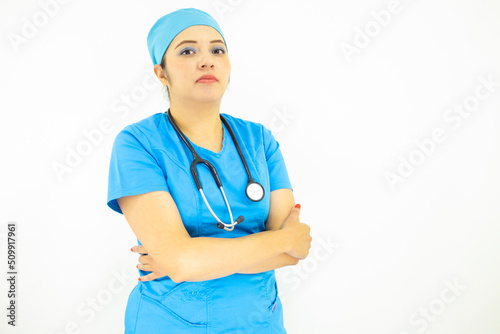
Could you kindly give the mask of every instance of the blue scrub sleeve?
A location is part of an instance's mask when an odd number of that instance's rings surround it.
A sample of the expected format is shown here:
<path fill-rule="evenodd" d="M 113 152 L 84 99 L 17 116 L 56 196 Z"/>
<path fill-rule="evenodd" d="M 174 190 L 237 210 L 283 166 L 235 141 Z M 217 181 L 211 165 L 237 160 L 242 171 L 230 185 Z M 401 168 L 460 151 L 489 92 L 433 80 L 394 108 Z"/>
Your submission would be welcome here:
<path fill-rule="evenodd" d="M 269 169 L 270 187 L 270 192 L 277 189 L 288 188 L 293 190 L 289 178 L 284 159 L 280 150 L 278 141 L 274 137 L 271 131 L 264 126 L 262 126 L 263 131 L 264 147 L 268 169 Z"/>
<path fill-rule="evenodd" d="M 123 214 L 116 200 L 118 198 L 130 195 L 136 195 L 154 191 L 168 191 L 165 174 L 154 157 L 149 141 L 145 134 L 138 129 L 129 125 L 122 130 L 116 137 L 113 145 L 109 169 L 108 186 L 107 205 L 116 212 Z"/>

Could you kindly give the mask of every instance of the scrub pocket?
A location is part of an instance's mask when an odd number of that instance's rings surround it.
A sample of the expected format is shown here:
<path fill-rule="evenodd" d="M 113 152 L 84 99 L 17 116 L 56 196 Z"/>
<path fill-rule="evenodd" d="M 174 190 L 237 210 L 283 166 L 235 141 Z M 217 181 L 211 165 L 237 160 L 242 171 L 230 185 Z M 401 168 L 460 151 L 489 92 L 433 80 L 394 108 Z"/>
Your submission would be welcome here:
<path fill-rule="evenodd" d="M 206 333 L 208 324 L 209 302 L 209 296 L 206 290 L 206 286 L 205 282 L 182 282 L 161 296 L 152 296 L 145 289 L 141 296 L 141 302 L 137 322 L 137 333 L 142 333 L 145 328 L 149 329 L 143 333 L 167 333 L 171 334 L 184 333 Z"/>
<path fill-rule="evenodd" d="M 272 312 L 274 312 L 275 311 L 278 300 L 278 290 L 277 283 L 275 280 L 273 285 L 272 283 L 272 288 L 269 294 L 271 297 L 271 303 L 268 307 L 268 310 Z"/>
<path fill-rule="evenodd" d="M 277 283 L 274 276 L 272 281 L 270 281 L 271 287 L 269 294 L 271 302 L 268 307 L 268 311 L 270 322 L 271 331 L 268 333 L 279 334 L 287 334 L 286 330 L 284 326 L 283 314 L 283 310 L 280 298 L 279 297 L 279 292 Z M 269 284 L 268 287 L 269 290 Z"/>
<path fill-rule="evenodd" d="M 280 298 L 278 297 L 275 305 L 273 308 L 274 311 L 271 311 L 270 324 L 271 322 L 271 329 L 270 333 L 277 334 L 286 334 L 287 332 L 284 326 L 283 311 L 282 304 Z"/>

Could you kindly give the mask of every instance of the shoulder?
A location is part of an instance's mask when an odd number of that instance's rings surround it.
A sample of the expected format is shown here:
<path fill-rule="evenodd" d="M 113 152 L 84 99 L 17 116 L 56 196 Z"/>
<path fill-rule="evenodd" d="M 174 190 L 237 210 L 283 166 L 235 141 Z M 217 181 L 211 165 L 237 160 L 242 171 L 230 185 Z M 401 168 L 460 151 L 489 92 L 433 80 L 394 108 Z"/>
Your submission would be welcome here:
<path fill-rule="evenodd" d="M 134 123 L 127 125 L 121 130 L 134 133 L 141 132 L 147 135 L 157 132 L 160 125 L 164 118 L 164 113 L 156 113 Z"/>
<path fill-rule="evenodd" d="M 263 132 L 265 128 L 261 123 L 256 122 L 236 117 L 225 113 L 220 113 L 228 122 L 231 126 L 233 128 L 237 131 L 242 135 L 247 135 L 258 136 L 262 137 Z"/>
<path fill-rule="evenodd" d="M 141 143 L 150 141 L 155 139 L 159 134 L 159 128 L 164 116 L 164 113 L 157 113 L 131 124 L 125 126 L 117 135 L 115 141 L 132 137 Z"/>
<path fill-rule="evenodd" d="M 246 143 L 252 146 L 256 149 L 264 149 L 267 155 L 268 155 L 275 151 L 279 144 L 274 137 L 272 131 L 265 126 L 263 124 L 236 117 L 226 114 L 222 114 L 226 119 L 233 129 L 233 132 L 238 136 Z"/>

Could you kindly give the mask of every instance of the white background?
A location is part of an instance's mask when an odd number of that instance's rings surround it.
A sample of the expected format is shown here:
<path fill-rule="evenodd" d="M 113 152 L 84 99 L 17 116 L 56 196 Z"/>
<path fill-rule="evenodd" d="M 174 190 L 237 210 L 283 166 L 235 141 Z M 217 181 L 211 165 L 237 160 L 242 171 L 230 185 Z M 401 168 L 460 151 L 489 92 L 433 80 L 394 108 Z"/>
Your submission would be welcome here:
<path fill-rule="evenodd" d="M 113 138 L 125 126 L 168 108 L 159 84 L 153 89 L 144 89 L 143 80 L 153 74 L 146 42 L 147 31 L 160 16 L 183 7 L 195 7 L 209 12 L 219 21 L 227 42 L 232 66 L 231 83 L 221 105 L 221 112 L 262 123 L 273 131 L 285 158 L 297 202 L 302 205 L 301 219 L 312 227 L 313 243 L 309 257 L 295 266 L 276 270 L 287 333 L 398 334 L 433 333 L 500 334 L 500 214 L 499 210 L 500 190 L 500 2 L 492 0 L 464 1 L 401 1 L 384 26 L 377 23 L 392 1 L 266 1 L 262 0 L 178 1 L 2 1 L 0 5 L 1 31 L 0 65 L 1 87 L 0 257 L 5 279 L 0 279 L 1 333 L 123 333 L 123 318 L 128 295 L 137 281 L 137 256 L 128 250 L 137 242 L 124 217 L 106 206 L 108 168 Z M 8 222 L 17 222 L 18 297 L 17 328 L 7 326 L 6 235 Z M 79 147 L 89 153 L 61 175 L 54 171 L 54 164 L 66 164 L 69 152 Z M 90 145 L 84 133 L 97 130 L 104 119 L 114 128 Z M 467 102 L 479 102 L 459 123 L 453 107 Z M 391 187 L 385 175 L 401 170 L 405 160 L 407 174 Z M 489 92 L 484 86 L 478 91 L 489 96 L 480 100 L 474 97 L 482 78 L 496 83 Z M 441 129 L 441 142 L 427 145 L 427 155 L 415 142 L 427 142 Z M 349 56 L 341 50 L 347 45 L 358 50 Z M 128 107 L 123 96 L 132 96 Z M 362 37 L 367 28 L 371 37 Z"/>

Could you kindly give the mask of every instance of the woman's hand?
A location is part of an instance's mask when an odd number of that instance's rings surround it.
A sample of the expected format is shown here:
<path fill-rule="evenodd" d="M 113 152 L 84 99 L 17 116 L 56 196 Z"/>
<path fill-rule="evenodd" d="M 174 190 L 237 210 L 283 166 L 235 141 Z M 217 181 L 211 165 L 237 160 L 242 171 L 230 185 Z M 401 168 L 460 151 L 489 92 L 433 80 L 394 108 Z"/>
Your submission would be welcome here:
<path fill-rule="evenodd" d="M 280 228 L 280 230 L 287 230 L 290 234 L 292 241 L 292 247 L 290 251 L 284 252 L 291 256 L 303 260 L 308 256 L 311 245 L 312 238 L 310 235 L 310 228 L 306 223 L 301 223 L 299 219 L 300 209 L 300 205 L 296 205 L 291 211 L 289 215 Z"/>
<path fill-rule="evenodd" d="M 131 248 L 132 252 L 136 252 L 142 254 L 138 260 L 140 262 L 136 267 L 141 270 L 145 271 L 149 271 L 153 272 L 147 275 L 142 276 L 138 279 L 142 282 L 147 281 L 154 280 L 161 277 L 167 276 L 167 273 L 159 266 L 156 263 L 153 259 L 147 252 L 146 248 L 142 245 L 136 245 Z"/>

